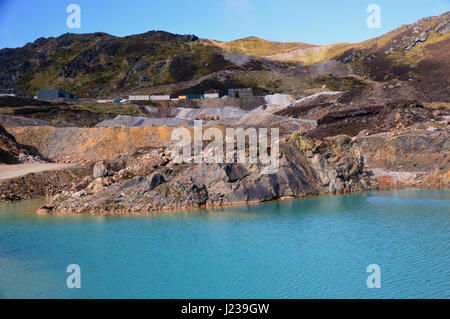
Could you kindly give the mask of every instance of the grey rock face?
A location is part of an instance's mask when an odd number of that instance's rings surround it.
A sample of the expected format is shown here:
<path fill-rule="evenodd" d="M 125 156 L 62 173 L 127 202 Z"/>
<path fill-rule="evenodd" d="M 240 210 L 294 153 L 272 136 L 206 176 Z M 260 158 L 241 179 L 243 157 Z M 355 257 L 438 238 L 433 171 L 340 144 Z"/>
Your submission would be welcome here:
<path fill-rule="evenodd" d="M 175 164 L 171 162 L 164 162 L 147 176 L 139 176 L 126 180 L 121 180 L 116 175 L 108 178 L 116 182 L 110 186 L 84 196 L 50 203 L 55 212 L 76 213 L 137 213 L 156 210 L 206 206 L 216 206 L 236 203 L 259 202 L 274 200 L 284 197 L 294 197 L 361 190 L 369 188 L 369 181 L 364 171 L 363 162 L 358 152 L 354 150 L 351 139 L 347 136 L 336 136 L 316 145 L 310 142 L 307 150 L 301 149 L 293 142 L 280 143 L 279 170 L 271 174 L 265 174 L 263 164 L 255 164 Z M 107 172 L 107 165 L 100 161 L 95 168 L 99 176 Z M 158 151 L 144 155 L 160 156 Z"/>
<path fill-rule="evenodd" d="M 125 160 L 123 159 L 119 159 L 117 160 L 99 161 L 94 165 L 93 170 L 93 174 L 94 178 L 100 178 L 113 175 L 125 168 Z"/>
<path fill-rule="evenodd" d="M 146 182 L 143 188 L 142 192 L 145 193 L 146 193 L 154 189 L 158 186 L 165 182 L 165 179 L 163 175 L 159 173 L 155 173 L 148 177 Z"/>
<path fill-rule="evenodd" d="M 94 178 L 101 178 L 107 176 L 108 171 L 106 166 L 104 162 L 102 161 L 95 163 L 93 170 L 93 174 Z"/>

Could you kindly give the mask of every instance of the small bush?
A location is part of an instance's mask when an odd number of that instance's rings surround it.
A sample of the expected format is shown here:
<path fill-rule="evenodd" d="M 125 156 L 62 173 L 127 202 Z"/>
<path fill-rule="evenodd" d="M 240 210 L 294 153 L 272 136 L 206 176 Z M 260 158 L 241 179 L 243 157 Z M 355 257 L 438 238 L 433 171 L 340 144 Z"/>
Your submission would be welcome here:
<path fill-rule="evenodd" d="M 301 151 L 303 153 L 305 153 L 308 149 L 308 145 L 301 133 L 297 131 L 298 132 L 294 132 L 292 136 L 292 140 L 297 146 Z"/>

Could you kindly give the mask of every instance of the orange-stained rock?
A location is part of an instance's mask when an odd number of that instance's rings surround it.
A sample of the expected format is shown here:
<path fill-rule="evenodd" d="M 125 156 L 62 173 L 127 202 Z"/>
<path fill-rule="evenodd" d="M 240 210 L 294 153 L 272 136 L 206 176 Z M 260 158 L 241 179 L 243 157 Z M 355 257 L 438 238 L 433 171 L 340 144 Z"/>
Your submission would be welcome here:
<path fill-rule="evenodd" d="M 38 149 L 43 156 L 50 158 L 56 161 L 67 162 L 90 162 L 115 158 L 121 155 L 128 155 L 139 148 L 160 147 L 167 145 L 170 141 L 172 128 L 164 127 L 109 127 L 87 128 L 66 128 L 44 127 L 13 127 L 9 128 L 19 143 L 24 143 Z"/>

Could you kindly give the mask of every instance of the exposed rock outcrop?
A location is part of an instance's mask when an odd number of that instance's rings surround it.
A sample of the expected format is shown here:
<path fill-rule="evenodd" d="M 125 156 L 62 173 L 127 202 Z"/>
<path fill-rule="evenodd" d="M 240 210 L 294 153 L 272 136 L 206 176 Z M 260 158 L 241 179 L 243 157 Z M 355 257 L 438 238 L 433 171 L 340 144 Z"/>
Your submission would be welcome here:
<path fill-rule="evenodd" d="M 33 199 L 51 196 L 67 191 L 76 192 L 87 187 L 91 177 L 89 177 L 91 169 L 88 165 L 83 167 L 76 167 L 64 170 L 50 171 L 29 174 L 25 176 L 4 180 L 0 181 L 0 202 L 10 202 Z"/>
<path fill-rule="evenodd" d="M 450 132 L 449 126 L 444 128 L 424 129 L 415 128 L 394 132 L 387 132 L 366 136 L 362 135 L 355 138 L 355 143 L 364 155 L 366 168 L 374 173 L 374 178 L 381 188 L 404 187 L 421 187 L 425 186 L 434 187 L 450 187 L 450 141 L 448 137 Z"/>
<path fill-rule="evenodd" d="M 161 147 L 165 145 L 170 141 L 172 128 L 162 127 L 110 127 L 88 128 L 66 128 L 44 127 L 10 127 L 10 131 L 20 143 L 26 143 L 36 148 L 46 157 L 61 162 L 69 162 L 73 163 L 86 162 L 88 163 L 102 160 L 113 159 L 121 155 L 128 155 L 140 148 L 151 147 Z"/>
<path fill-rule="evenodd" d="M 176 164 L 168 159 L 167 150 L 162 149 L 141 154 L 126 168 L 129 174 L 115 174 L 105 183 L 101 177 L 94 182 L 102 186 L 88 187 L 81 192 L 62 194 L 57 196 L 46 206 L 47 212 L 66 213 L 100 213 L 107 214 L 148 212 L 158 210 L 269 201 L 286 197 L 299 197 L 323 194 L 330 194 L 364 190 L 370 187 L 369 179 L 364 169 L 361 155 L 354 147 L 352 140 L 347 136 L 337 136 L 316 144 L 312 141 L 300 141 L 297 135 L 288 142 L 281 142 L 280 168 L 273 174 L 264 174 L 264 166 L 260 164 Z M 154 165 L 148 165 L 153 161 Z"/>
<path fill-rule="evenodd" d="M 0 164 L 14 164 L 31 162 L 35 162 L 43 161 L 43 159 L 35 148 L 21 144 L 16 141 L 15 137 L 7 132 L 4 127 L 0 126 Z"/>

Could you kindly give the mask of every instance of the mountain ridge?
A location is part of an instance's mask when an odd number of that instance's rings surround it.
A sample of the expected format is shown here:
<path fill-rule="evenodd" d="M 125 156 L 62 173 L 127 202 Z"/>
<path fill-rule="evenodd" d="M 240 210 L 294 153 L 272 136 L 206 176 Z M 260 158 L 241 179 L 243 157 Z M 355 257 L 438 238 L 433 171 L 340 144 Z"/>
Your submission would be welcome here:
<path fill-rule="evenodd" d="M 180 35 L 162 31 L 149 31 L 141 34 L 119 37 L 101 32 L 82 34 L 67 33 L 58 37 L 40 38 L 20 48 L 0 50 L 0 92 L 34 95 L 36 90 L 48 87 L 63 88 L 81 97 L 113 96 L 136 92 L 160 93 L 171 94 L 196 92 L 202 90 L 242 86 L 260 89 L 266 92 L 302 94 L 325 84 L 324 76 L 331 77 L 334 83 L 344 76 L 359 80 L 383 82 L 395 80 L 408 81 L 423 81 L 428 89 L 448 91 L 450 62 L 445 52 L 450 52 L 450 11 L 439 16 L 424 18 L 413 24 L 405 25 L 384 35 L 358 43 L 339 43 L 327 45 L 316 45 L 299 42 L 274 42 L 252 36 L 227 42 L 203 39 L 193 35 Z M 246 56 L 244 65 L 236 62 L 241 54 Z M 442 84 L 434 89 L 432 84 L 438 77 Z"/>

